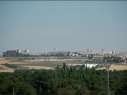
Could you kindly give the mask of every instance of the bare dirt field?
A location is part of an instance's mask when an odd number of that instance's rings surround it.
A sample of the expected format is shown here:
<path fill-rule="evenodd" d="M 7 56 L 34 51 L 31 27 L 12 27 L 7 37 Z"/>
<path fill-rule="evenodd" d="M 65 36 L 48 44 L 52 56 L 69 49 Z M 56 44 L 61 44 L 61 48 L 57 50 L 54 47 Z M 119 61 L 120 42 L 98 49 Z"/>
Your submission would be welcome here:
<path fill-rule="evenodd" d="M 0 65 L 0 72 L 14 72 L 15 70 L 11 68 L 9 68 L 3 65 Z"/>
<path fill-rule="evenodd" d="M 28 69 L 42 69 L 49 70 L 53 70 L 54 68 L 53 67 L 41 66 L 22 66 Z"/>
<path fill-rule="evenodd" d="M 109 69 L 112 70 L 119 70 L 117 71 L 123 70 L 127 70 L 127 64 L 114 64 L 112 65 L 111 65 Z"/>
<path fill-rule="evenodd" d="M 109 68 L 109 70 L 113 71 L 114 70 L 118 71 L 127 70 L 127 64 L 111 64 Z M 98 70 L 103 70 L 108 68 L 105 66 L 95 69 Z"/>
<path fill-rule="evenodd" d="M 71 58 L 71 60 L 69 59 L 65 60 L 67 59 L 62 60 L 64 59 L 57 59 L 59 60 L 55 59 L 54 61 L 54 58 L 52 62 L 52 60 L 47 61 L 49 60 L 42 59 L 38 60 L 37 59 L 35 60 L 30 60 L 29 58 L 29 61 L 26 57 L 26 59 L 18 58 L 0 58 L 0 65 L 5 64 L 14 64 L 18 66 L 19 67 L 23 67 L 27 69 L 51 69 L 56 67 L 56 66 L 64 63 L 69 64 L 82 64 L 82 60 L 76 59 L 72 60 Z M 127 64 L 112 64 L 109 69 L 112 70 L 127 70 Z M 10 72 L 8 71 L 13 72 L 11 71 L 12 69 L 12 68 L 4 66 L 3 68 L 3 66 L 1 67 L 0 68 L 0 72 L 4 70 L 5 71 Z M 106 69 L 106 68 L 104 65 L 103 67 L 97 68 L 97 70 L 101 70 Z"/>
<path fill-rule="evenodd" d="M 8 60 L 4 58 L 0 58 L 0 64 L 3 64 L 10 63 L 10 60 Z"/>

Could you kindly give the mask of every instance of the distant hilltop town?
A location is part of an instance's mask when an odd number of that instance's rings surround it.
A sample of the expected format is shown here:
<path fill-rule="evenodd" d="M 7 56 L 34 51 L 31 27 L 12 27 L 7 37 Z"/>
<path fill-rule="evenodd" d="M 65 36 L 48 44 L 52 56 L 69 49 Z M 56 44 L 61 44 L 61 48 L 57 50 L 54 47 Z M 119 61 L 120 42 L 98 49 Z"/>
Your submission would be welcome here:
<path fill-rule="evenodd" d="M 86 49 L 71 51 L 59 51 L 45 52 L 41 52 L 38 54 L 33 54 L 31 53 L 33 52 L 28 49 L 22 49 L 8 50 L 4 52 L 3 53 L 3 57 L 36 57 L 34 56 L 38 57 L 36 56 L 48 57 L 52 56 L 59 57 L 80 57 L 78 58 L 87 57 L 96 57 L 111 56 L 117 56 L 122 58 L 125 59 L 127 58 L 127 52 L 123 52 L 110 50 L 100 49 L 101 50 L 89 49 L 90 48 Z"/>
<path fill-rule="evenodd" d="M 41 52 L 37 54 L 33 54 L 31 53 L 33 52 L 28 49 L 22 49 L 8 50 L 4 52 L 3 53 L 3 57 L 26 57 L 35 58 L 33 57 L 40 58 L 38 57 L 42 58 L 41 57 L 45 58 L 43 57 L 49 58 L 53 57 L 57 59 L 61 58 L 63 59 L 67 58 L 68 59 L 74 58 L 78 59 L 76 58 L 81 59 L 90 59 L 92 63 L 94 61 L 100 60 L 99 62 L 107 57 L 109 58 L 107 59 L 113 60 L 113 62 L 117 60 L 119 62 L 127 63 L 127 52 L 121 52 L 113 50 L 114 51 L 110 50 L 101 49 L 99 50 L 91 49 L 87 48 L 89 49 L 76 50 L 70 51 L 55 51 L 57 50 L 50 52 Z"/>
<path fill-rule="evenodd" d="M 53 70 L 59 65 L 65 64 L 70 67 L 71 66 L 77 67 L 84 66 L 90 68 L 95 67 L 93 68 L 100 69 L 104 69 L 108 68 L 106 67 L 107 65 L 105 64 L 109 64 L 111 70 L 127 70 L 127 54 L 126 52 L 122 52 L 102 49 L 98 50 L 92 49 L 72 50 L 73 51 L 57 51 L 55 50 L 51 52 L 42 52 L 44 51 L 35 54 L 34 51 L 30 51 L 29 49 L 17 49 L 13 50 L 7 50 L 4 52 L 3 53 L 3 57 L 0 57 L 0 64 L 4 64 L 4 67 L 3 66 L 0 65 L 1 68 L 3 68 L 1 72 L 11 72 L 10 69 L 8 70 L 8 68 L 11 68 L 13 67 L 14 68 L 12 72 L 16 71 L 14 70 L 35 69 L 49 69 Z M 5 68 L 5 67 L 9 67 L 7 68 Z M 4 69 L 6 70 L 3 70 Z"/>

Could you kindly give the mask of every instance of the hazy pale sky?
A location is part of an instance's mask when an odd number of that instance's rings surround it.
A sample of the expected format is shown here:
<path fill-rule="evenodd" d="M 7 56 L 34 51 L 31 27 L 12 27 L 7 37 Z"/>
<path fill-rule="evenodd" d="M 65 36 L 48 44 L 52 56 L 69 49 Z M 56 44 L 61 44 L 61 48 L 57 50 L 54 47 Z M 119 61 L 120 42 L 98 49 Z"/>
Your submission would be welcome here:
<path fill-rule="evenodd" d="M 63 1 L 35 1 L 17 1 L 19 2 L 13 1 L 0 1 L 0 51 L 8 49 L 24 48 L 41 50 L 42 49 L 50 49 L 48 50 L 55 48 L 59 50 L 65 50 L 73 48 L 101 48 L 114 49 L 127 50 L 127 2 L 125 1 L 101 1 L 103 2 L 97 1 L 67 1 L 69 2 Z"/>

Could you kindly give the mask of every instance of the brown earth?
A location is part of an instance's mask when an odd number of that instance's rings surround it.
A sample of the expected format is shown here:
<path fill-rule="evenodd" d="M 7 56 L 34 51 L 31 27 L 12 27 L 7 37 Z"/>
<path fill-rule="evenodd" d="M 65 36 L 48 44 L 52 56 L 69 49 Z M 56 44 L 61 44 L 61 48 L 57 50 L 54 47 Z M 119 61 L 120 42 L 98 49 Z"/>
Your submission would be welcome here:
<path fill-rule="evenodd" d="M 4 58 L 0 58 L 0 64 L 5 64 L 10 62 L 11 61 Z"/>
<path fill-rule="evenodd" d="M 0 66 L 0 72 L 14 72 L 14 69 L 6 67 L 7 66 L 1 65 Z"/>
<path fill-rule="evenodd" d="M 112 70 L 117 70 L 118 71 L 123 70 L 127 70 L 127 64 L 114 64 L 112 65 L 111 65 L 109 69 Z"/>

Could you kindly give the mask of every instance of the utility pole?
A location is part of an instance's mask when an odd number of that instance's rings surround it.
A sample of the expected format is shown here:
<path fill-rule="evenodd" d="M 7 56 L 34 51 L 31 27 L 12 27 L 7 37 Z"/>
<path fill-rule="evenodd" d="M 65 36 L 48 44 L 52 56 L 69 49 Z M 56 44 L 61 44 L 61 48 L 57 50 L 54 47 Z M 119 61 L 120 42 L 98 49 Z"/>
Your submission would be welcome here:
<path fill-rule="evenodd" d="M 43 81 L 39 80 L 36 81 L 36 82 L 39 88 L 38 91 L 39 91 L 39 95 L 42 95 L 42 87 Z"/>
<path fill-rule="evenodd" d="M 39 94 L 41 95 L 42 93 L 42 89 L 41 84 L 40 82 L 39 89 Z"/>
<path fill-rule="evenodd" d="M 105 62 L 107 74 L 107 95 L 111 95 L 110 92 L 110 80 L 109 82 L 110 78 L 110 69 L 109 71 L 110 65 L 107 61 L 108 60 L 103 61 Z"/>
<path fill-rule="evenodd" d="M 12 94 L 13 95 L 15 95 L 15 84 L 14 86 L 15 82 L 15 78 L 12 78 L 12 84 L 13 82 L 12 88 L 13 86 L 12 91 L 13 89 Z"/>
<path fill-rule="evenodd" d="M 110 80 L 109 82 L 110 76 L 110 71 L 109 70 L 110 64 L 107 64 L 107 95 L 111 95 L 110 92 Z"/>
<path fill-rule="evenodd" d="M 13 95 L 15 95 L 15 90 L 13 86 Z"/>

